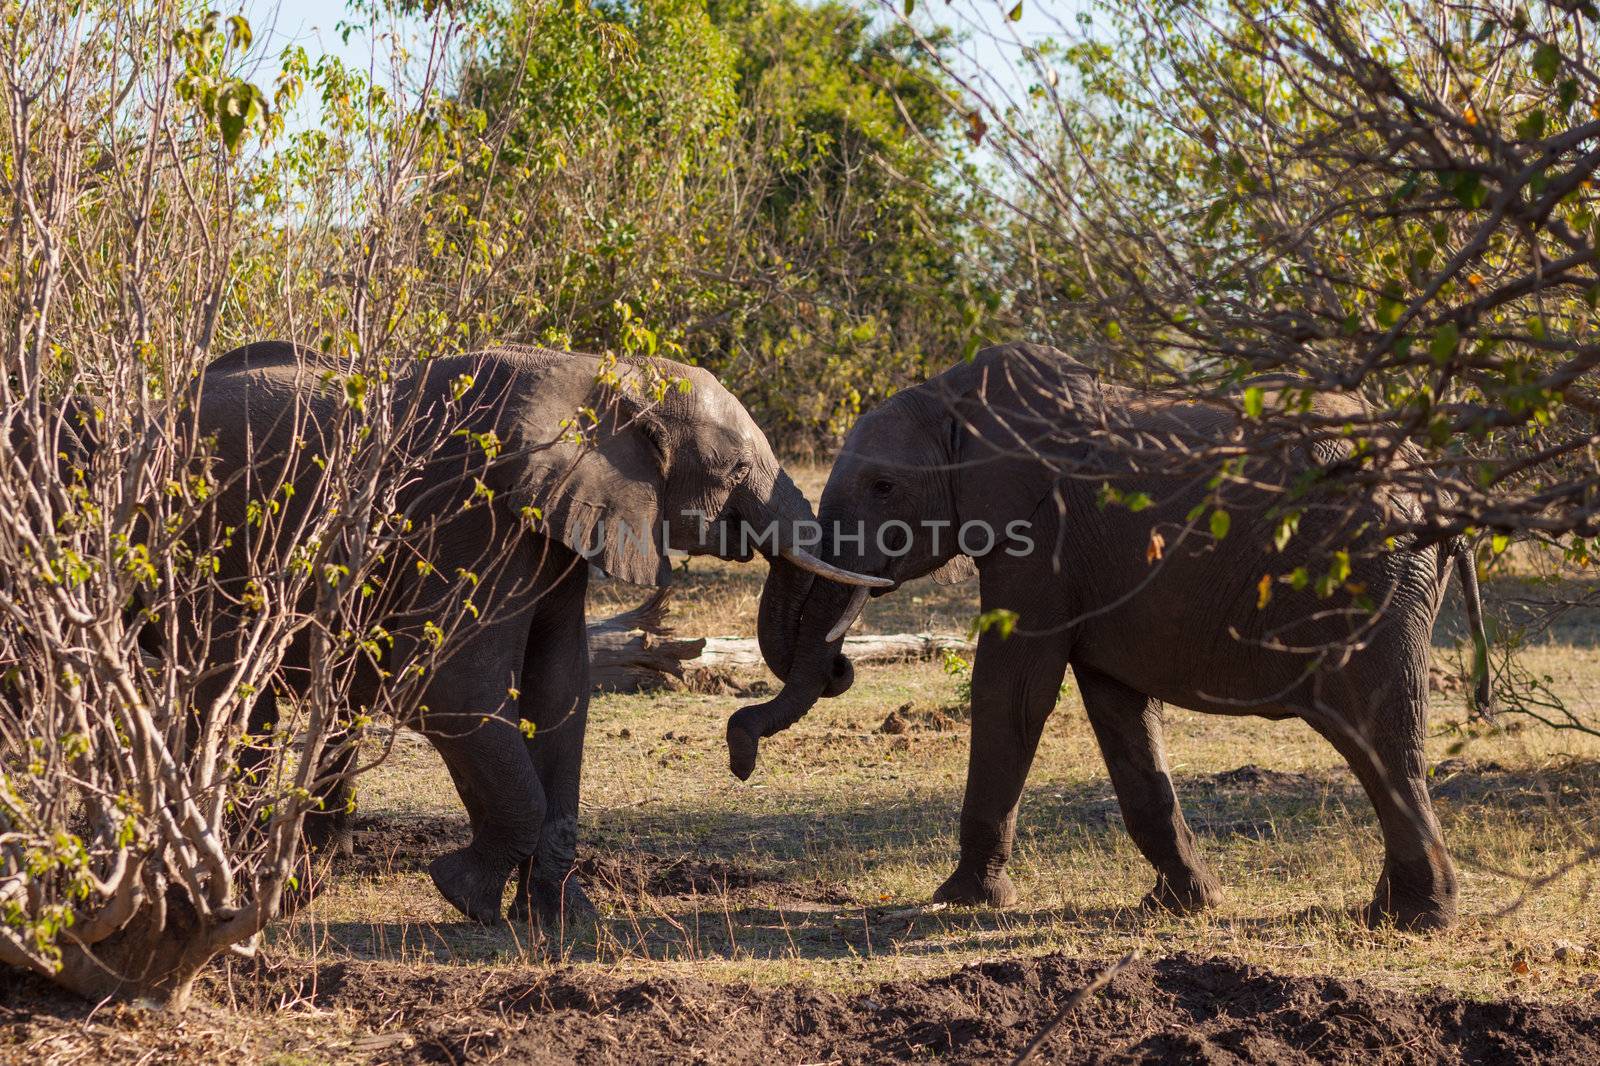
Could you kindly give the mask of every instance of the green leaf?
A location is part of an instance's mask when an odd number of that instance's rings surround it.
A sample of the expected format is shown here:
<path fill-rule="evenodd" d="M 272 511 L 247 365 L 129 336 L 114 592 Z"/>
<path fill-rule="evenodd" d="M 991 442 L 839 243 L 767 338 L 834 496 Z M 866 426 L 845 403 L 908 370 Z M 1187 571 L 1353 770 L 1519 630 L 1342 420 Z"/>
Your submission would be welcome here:
<path fill-rule="evenodd" d="M 913 13 L 915 6 L 915 0 L 904 0 L 903 11 L 905 16 L 908 17 Z"/>
<path fill-rule="evenodd" d="M 1562 55 L 1556 45 L 1548 42 L 1540 45 L 1535 51 L 1532 62 L 1532 69 L 1542 82 L 1547 85 L 1553 82 L 1559 70 Z"/>
<path fill-rule="evenodd" d="M 1577 79 L 1569 78 L 1563 80 L 1558 87 L 1557 94 L 1558 105 L 1562 111 L 1568 110 L 1577 100 L 1579 89 Z"/>
<path fill-rule="evenodd" d="M 1429 345 L 1429 354 L 1435 362 L 1442 363 L 1448 360 L 1456 351 L 1459 345 L 1459 327 L 1454 322 L 1444 324 L 1435 333 Z"/>
<path fill-rule="evenodd" d="M 1244 391 L 1243 398 L 1243 408 L 1247 417 L 1253 419 L 1259 418 L 1263 412 L 1264 404 L 1264 390 L 1257 386 L 1251 386 Z"/>
<path fill-rule="evenodd" d="M 1231 526 L 1231 520 L 1228 512 L 1218 508 L 1212 512 L 1209 524 L 1210 531 L 1213 538 L 1220 540 L 1226 537 Z"/>
<path fill-rule="evenodd" d="M 968 630 L 969 640 L 992 629 L 996 630 L 1002 638 L 1009 638 L 1019 617 L 1016 612 L 1005 609 L 996 609 L 977 615 Z"/>
<path fill-rule="evenodd" d="M 1519 138 L 1525 140 L 1534 140 L 1543 136 L 1546 126 L 1547 118 L 1545 112 L 1541 109 L 1536 109 L 1517 122 L 1515 130 Z"/>
<path fill-rule="evenodd" d="M 1456 175 L 1451 191 L 1459 203 L 1468 208 L 1476 208 L 1482 206 L 1487 197 L 1487 189 L 1477 173 L 1462 173 Z"/>
<path fill-rule="evenodd" d="M 231 151 L 237 150 L 247 126 L 262 121 L 266 114 L 265 97 L 257 87 L 241 79 L 235 79 L 224 87 L 217 97 L 217 117 L 224 144 Z"/>
<path fill-rule="evenodd" d="M 1286 546 L 1297 530 L 1300 517 L 1299 513 L 1291 513 L 1280 520 L 1274 532 L 1273 542 L 1275 549 L 1281 552 Z"/>
<path fill-rule="evenodd" d="M 248 49 L 252 43 L 253 35 L 249 21 L 241 14 L 235 14 L 227 20 L 229 37 L 233 46 L 238 49 Z"/>
<path fill-rule="evenodd" d="M 1022 0 L 1020 0 L 1008 13 L 1007 18 L 1011 21 L 1016 22 L 1021 20 L 1023 9 Z"/>

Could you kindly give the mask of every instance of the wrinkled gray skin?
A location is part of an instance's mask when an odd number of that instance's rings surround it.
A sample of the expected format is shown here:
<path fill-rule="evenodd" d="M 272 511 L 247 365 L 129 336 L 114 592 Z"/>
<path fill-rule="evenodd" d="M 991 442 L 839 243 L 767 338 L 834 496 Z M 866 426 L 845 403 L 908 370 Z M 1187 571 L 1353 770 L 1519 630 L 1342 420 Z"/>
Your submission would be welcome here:
<path fill-rule="evenodd" d="M 471 819 L 472 843 L 435 861 L 429 870 L 437 887 L 460 912 L 481 923 L 500 920 L 502 892 L 513 869 L 520 873 L 512 917 L 550 920 L 590 906 L 572 873 L 589 684 L 584 604 L 589 567 L 577 552 L 597 548 L 590 561 L 609 573 L 643 585 L 663 585 L 669 576 L 668 548 L 699 554 L 719 551 L 719 528 L 745 522 L 756 528 L 811 518 L 808 503 L 781 469 L 764 437 L 738 402 L 705 370 L 657 360 L 659 370 L 692 383 L 687 394 L 674 389 L 653 409 L 637 394 L 596 386 L 596 358 L 526 349 L 508 349 L 423 363 L 400 387 L 402 402 L 418 397 L 419 439 L 425 439 L 462 373 L 474 381 L 460 405 L 474 434 L 494 430 L 504 447 L 485 474 L 482 451 L 462 436 L 446 435 L 425 472 L 400 500 L 419 528 L 439 522 L 437 539 L 427 554 L 437 576 L 472 569 L 482 578 L 473 598 L 483 617 L 430 677 L 418 726 L 442 756 Z M 289 344 L 265 342 L 232 352 L 207 367 L 199 408 L 202 431 L 217 434 L 222 521 L 245 531 L 244 504 L 274 482 L 296 434 L 310 438 L 339 411 L 337 386 L 321 386 L 321 366 L 302 367 Z M 442 577 L 423 577 L 407 564 L 390 574 L 400 599 L 428 604 L 447 588 Z M 585 405 L 603 413 L 591 448 L 561 440 L 561 423 Z M 240 534 L 223 560 L 221 580 L 239 582 L 248 538 Z M 397 661 L 418 635 L 419 618 L 388 620 L 397 638 Z M 479 475 L 496 492 L 491 505 L 461 509 Z M 307 461 L 289 508 L 312 498 L 317 468 Z M 529 531 L 522 508 L 539 507 L 544 521 Z M 359 680 L 356 696 L 370 700 L 377 678 Z M 748 558 L 735 536 L 727 541 L 730 557 Z M 619 536 L 618 521 L 650 537 Z M 270 720 L 272 695 L 254 718 Z M 525 739 L 518 719 L 536 727 Z M 593 532 L 604 518 L 605 543 Z M 290 651 L 290 672 L 303 652 Z M 217 662 L 228 662 L 226 638 Z M 296 431 L 296 411 L 309 420 Z"/>
<path fill-rule="evenodd" d="M 839 566 L 904 582 L 944 567 L 946 575 L 966 565 L 948 531 L 936 549 L 921 520 L 985 521 L 999 531 L 1016 520 L 1029 521 L 1036 550 L 1021 558 L 997 548 L 975 559 L 983 611 L 1010 610 L 1020 616 L 1009 639 L 993 628 L 979 638 L 972 681 L 972 740 L 957 867 L 934 896 L 939 901 L 1006 906 L 1017 898 L 1006 871 L 1023 783 L 1067 669 L 1073 671 L 1132 837 L 1158 874 L 1146 904 L 1188 912 L 1218 903 L 1222 891 L 1183 819 L 1163 749 L 1163 703 L 1211 713 L 1303 718 L 1343 753 L 1379 812 L 1386 857 L 1366 918 L 1414 928 L 1443 928 L 1455 919 L 1457 884 L 1426 789 L 1423 751 L 1430 635 L 1454 560 L 1480 642 L 1481 622 L 1470 558 L 1456 543 L 1405 548 L 1356 559 L 1353 577 L 1383 609 L 1377 628 L 1351 646 L 1351 631 L 1372 616 L 1336 610 L 1351 604 L 1341 593 L 1325 600 L 1279 583 L 1266 609 L 1256 608 L 1262 573 L 1284 574 L 1303 564 L 1315 576 L 1328 570 L 1328 545 L 1361 543 L 1355 525 L 1415 502 L 1394 498 L 1339 501 L 1334 509 L 1308 512 L 1284 551 L 1274 553 L 1267 497 L 1229 490 L 1232 530 L 1219 542 L 1203 531 L 1179 539 L 1186 515 L 1208 495 L 1204 480 L 1140 473 L 1083 445 L 1083 432 L 1104 413 L 1126 439 L 1157 448 L 1176 437 L 1228 434 L 1234 417 L 1219 408 L 1136 396 L 1097 382 L 1089 371 L 1058 351 L 1026 344 L 990 349 L 862 417 L 845 442 L 818 508 L 822 524 L 864 522 L 867 536 L 860 552 L 818 552 Z M 776 699 L 734 714 L 728 729 L 731 767 L 742 778 L 752 772 L 759 740 L 796 722 L 815 703 L 841 644 L 826 639 L 853 590 L 776 567 L 763 593 L 760 638 L 769 666 L 788 683 Z M 1252 470 L 1254 477 L 1282 485 L 1308 466 L 1337 460 L 1340 450 L 1319 446 L 1315 457 L 1299 452 Z M 877 530 L 897 518 L 918 530 L 909 553 L 894 559 L 877 547 Z M 1097 495 L 1106 480 L 1125 492 L 1143 490 L 1159 502 L 1146 510 L 1099 505 Z M 1058 477 L 1036 454 L 1105 471 L 1087 479 Z M 1266 633 L 1297 649 L 1332 646 L 1330 657 L 1262 647 Z M 1153 567 L 1148 557 L 1152 528 L 1165 531 L 1165 560 Z M 886 542 L 897 549 L 902 537 L 893 527 Z M 1487 704 L 1486 676 L 1477 697 Z"/>

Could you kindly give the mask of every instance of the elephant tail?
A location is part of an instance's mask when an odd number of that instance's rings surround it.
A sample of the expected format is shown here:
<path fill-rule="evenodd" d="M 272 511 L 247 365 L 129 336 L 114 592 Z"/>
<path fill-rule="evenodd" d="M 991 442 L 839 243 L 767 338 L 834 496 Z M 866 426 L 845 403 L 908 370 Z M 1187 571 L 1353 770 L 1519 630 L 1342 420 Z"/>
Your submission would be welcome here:
<path fill-rule="evenodd" d="M 1487 720 L 1494 720 L 1497 710 L 1494 699 L 1490 672 L 1489 649 L 1483 617 L 1481 598 L 1473 550 L 1466 540 L 1457 540 L 1454 550 L 1454 560 L 1462 591 L 1474 650 L 1473 661 L 1473 710 Z"/>

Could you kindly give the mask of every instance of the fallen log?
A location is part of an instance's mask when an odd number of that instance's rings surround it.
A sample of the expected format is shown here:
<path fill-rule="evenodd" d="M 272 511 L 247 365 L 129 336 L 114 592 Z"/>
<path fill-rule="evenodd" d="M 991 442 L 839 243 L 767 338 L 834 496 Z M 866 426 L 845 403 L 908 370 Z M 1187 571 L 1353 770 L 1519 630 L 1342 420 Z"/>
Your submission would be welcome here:
<path fill-rule="evenodd" d="M 698 657 L 706 643 L 704 638 L 676 639 L 665 622 L 671 586 L 657 591 L 636 608 L 588 625 L 591 682 L 595 690 L 610 692 L 638 692 L 679 685 L 685 682 L 685 663 Z"/>
<path fill-rule="evenodd" d="M 665 621 L 671 588 L 659 590 L 637 608 L 588 625 L 592 682 L 596 691 L 637 692 L 669 687 L 688 687 L 706 691 L 720 691 L 727 687 L 732 671 L 764 668 L 757 639 L 749 637 L 676 638 Z M 947 650 L 970 655 L 975 645 L 954 634 L 919 633 L 846 636 L 842 651 L 857 665 L 930 660 Z"/>
<path fill-rule="evenodd" d="M 970 654 L 975 645 L 954 634 L 925 633 L 910 634 L 867 634 L 845 637 L 841 651 L 855 664 L 876 664 L 909 661 L 923 661 L 935 658 L 946 650 Z M 763 663 L 756 638 L 740 637 L 706 637 L 704 649 L 694 663 L 694 667 L 727 668 L 760 667 Z"/>

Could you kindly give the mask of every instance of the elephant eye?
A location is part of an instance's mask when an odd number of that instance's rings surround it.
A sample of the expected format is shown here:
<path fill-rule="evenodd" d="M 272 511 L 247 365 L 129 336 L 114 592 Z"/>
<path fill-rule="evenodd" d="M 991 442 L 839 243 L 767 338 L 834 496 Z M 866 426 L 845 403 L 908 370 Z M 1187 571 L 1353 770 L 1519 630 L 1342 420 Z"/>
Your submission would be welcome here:
<path fill-rule="evenodd" d="M 730 479 L 737 483 L 742 483 L 749 475 L 752 469 L 752 464 L 750 460 L 746 459 L 740 459 L 734 466 L 730 473 Z"/>
<path fill-rule="evenodd" d="M 871 486 L 871 491 L 874 496 L 878 498 L 886 498 L 893 492 L 894 486 L 892 482 L 886 479 L 880 478 L 874 481 Z"/>

